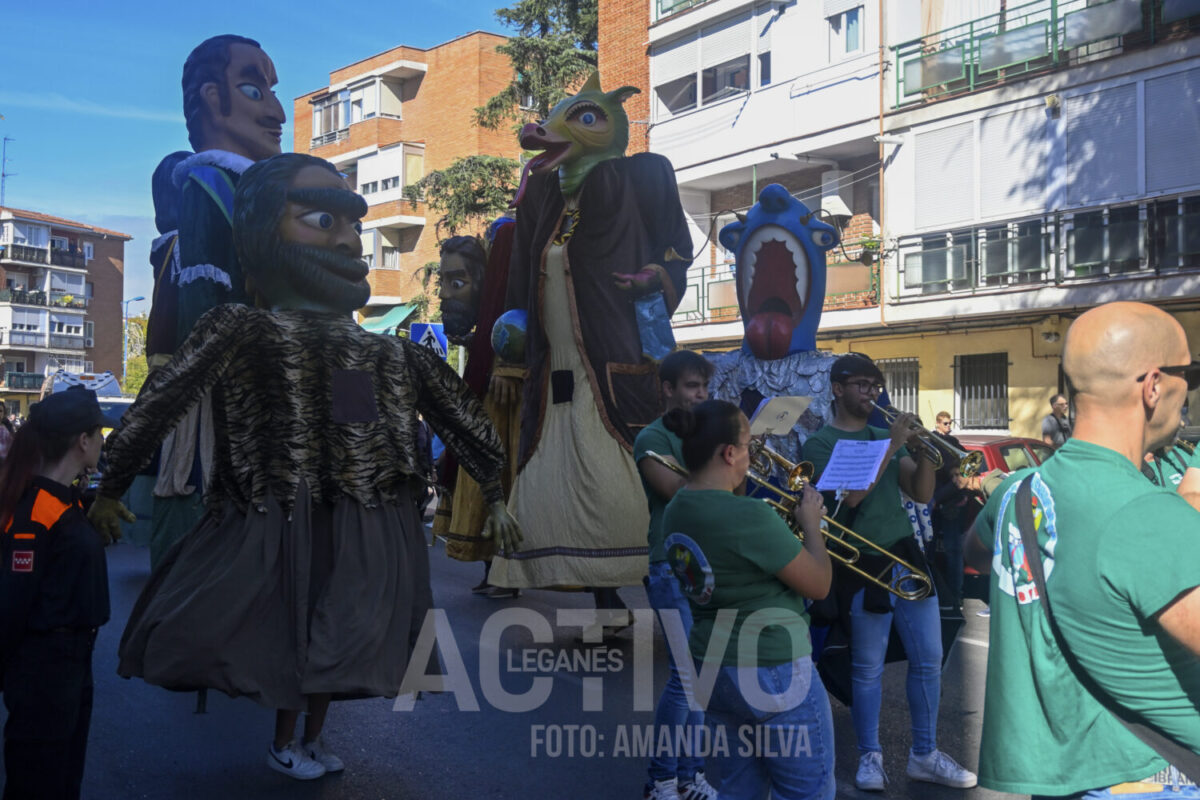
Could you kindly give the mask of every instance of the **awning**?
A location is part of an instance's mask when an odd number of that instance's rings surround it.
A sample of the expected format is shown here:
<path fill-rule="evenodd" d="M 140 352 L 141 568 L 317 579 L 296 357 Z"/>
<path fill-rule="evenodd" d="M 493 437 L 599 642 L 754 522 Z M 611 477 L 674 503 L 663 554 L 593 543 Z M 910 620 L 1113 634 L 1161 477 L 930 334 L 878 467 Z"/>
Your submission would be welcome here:
<path fill-rule="evenodd" d="M 374 313 L 365 317 L 360 323 L 361 328 L 369 332 L 383 334 L 392 334 L 398 326 L 403 324 L 416 308 L 416 304 L 404 304 L 391 307 L 385 311 Z"/>

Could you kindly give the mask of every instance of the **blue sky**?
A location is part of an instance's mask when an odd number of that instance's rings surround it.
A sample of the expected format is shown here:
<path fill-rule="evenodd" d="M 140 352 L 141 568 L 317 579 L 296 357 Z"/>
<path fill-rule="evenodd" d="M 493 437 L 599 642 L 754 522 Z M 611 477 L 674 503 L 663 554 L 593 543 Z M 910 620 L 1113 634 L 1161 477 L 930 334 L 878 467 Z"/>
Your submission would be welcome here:
<path fill-rule="evenodd" d="M 183 62 L 194 45 L 214 34 L 235 33 L 259 40 L 274 62 L 281 81 L 275 89 L 289 118 L 284 130 L 284 151 L 292 149 L 292 101 L 298 96 L 328 84 L 328 72 L 401 44 L 427 48 L 476 29 L 504 32 L 493 14 L 506 0 L 357 0 L 352 5 L 300 0 L 211 0 L 205 3 L 75 0 L 27 0 L 5 4 L 0 66 L 0 136 L 10 137 L 8 171 L 5 204 L 87 222 L 133 235 L 125 250 L 125 297 L 151 296 L 152 282 L 148 258 L 150 243 L 156 235 L 150 192 L 151 173 L 164 154 L 189 148 L 183 119 L 180 78 Z M 131 315 L 148 309 L 148 302 L 130 304 Z"/>

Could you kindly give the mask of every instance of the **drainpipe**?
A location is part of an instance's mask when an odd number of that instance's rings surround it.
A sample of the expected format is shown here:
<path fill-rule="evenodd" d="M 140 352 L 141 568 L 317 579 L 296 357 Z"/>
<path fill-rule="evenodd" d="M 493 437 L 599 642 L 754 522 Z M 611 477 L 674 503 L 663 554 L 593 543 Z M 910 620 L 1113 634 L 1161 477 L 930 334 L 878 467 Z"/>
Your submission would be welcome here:
<path fill-rule="evenodd" d="M 883 245 L 886 241 L 885 215 L 884 168 L 885 143 L 884 138 L 884 117 L 885 109 L 884 92 L 886 47 L 884 17 L 884 0 L 878 0 L 879 62 L 879 134 L 880 140 L 878 144 L 879 172 L 878 186 L 879 200 L 880 253 L 879 266 L 878 296 L 880 325 L 885 328 L 889 325 L 885 318 L 886 290 L 884 255 L 887 249 Z"/>
<path fill-rule="evenodd" d="M 758 193 L 757 190 L 757 165 L 755 162 L 752 166 L 752 190 L 751 205 L 757 202 Z"/>

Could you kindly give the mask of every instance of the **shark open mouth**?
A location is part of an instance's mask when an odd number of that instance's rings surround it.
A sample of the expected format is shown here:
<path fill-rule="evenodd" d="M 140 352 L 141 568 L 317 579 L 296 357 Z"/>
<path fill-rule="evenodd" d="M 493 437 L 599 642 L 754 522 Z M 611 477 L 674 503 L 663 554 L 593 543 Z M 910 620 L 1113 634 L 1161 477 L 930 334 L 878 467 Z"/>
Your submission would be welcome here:
<path fill-rule="evenodd" d="M 803 317 L 811 291 L 811 269 L 805 250 L 795 235 L 780 226 L 768 225 L 754 230 L 744 244 L 738 266 L 738 287 L 745 323 L 747 343 L 756 357 L 767 361 L 781 358 L 789 352 L 793 332 Z"/>
<path fill-rule="evenodd" d="M 546 143 L 543 151 L 525 163 L 521 175 L 519 186 L 510 208 L 515 208 L 521 201 L 526 189 L 528 177 L 532 174 L 556 167 L 570 148 L 572 143 L 568 141 L 552 143 Z M 526 139 L 522 136 L 522 146 L 526 145 Z"/>

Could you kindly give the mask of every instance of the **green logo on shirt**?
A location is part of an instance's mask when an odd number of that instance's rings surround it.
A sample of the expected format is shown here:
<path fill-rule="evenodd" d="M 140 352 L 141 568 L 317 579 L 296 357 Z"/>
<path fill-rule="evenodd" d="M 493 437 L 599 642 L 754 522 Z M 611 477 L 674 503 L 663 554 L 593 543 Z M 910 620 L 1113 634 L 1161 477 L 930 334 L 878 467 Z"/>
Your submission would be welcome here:
<path fill-rule="evenodd" d="M 715 583 L 712 569 L 707 558 L 698 544 L 686 534 L 675 532 L 665 538 L 666 557 L 681 584 L 684 594 L 698 605 L 706 605 L 711 599 Z"/>

